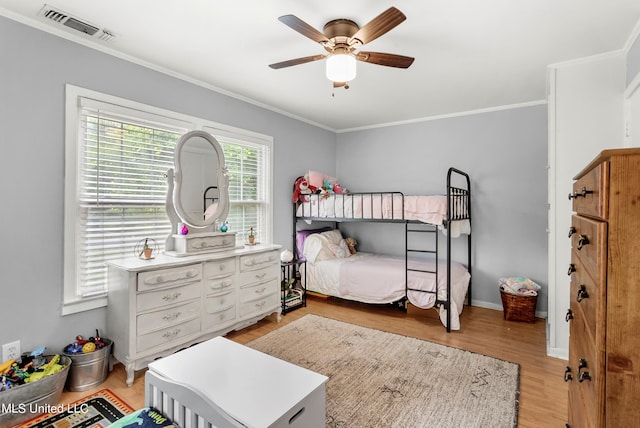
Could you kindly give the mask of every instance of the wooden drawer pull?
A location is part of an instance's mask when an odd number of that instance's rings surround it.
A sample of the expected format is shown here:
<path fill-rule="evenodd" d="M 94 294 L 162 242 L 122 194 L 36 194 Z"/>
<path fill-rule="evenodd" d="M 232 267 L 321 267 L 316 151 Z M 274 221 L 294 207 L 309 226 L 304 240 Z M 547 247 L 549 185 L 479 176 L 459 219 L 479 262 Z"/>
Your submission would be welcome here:
<path fill-rule="evenodd" d="M 569 194 L 568 196 L 569 200 L 578 198 L 579 197 L 586 197 L 587 194 L 593 194 L 593 191 L 591 190 L 587 190 L 586 187 L 583 187 L 581 191 L 582 192 L 574 192 Z"/>
<path fill-rule="evenodd" d="M 582 370 L 587 368 L 588 364 L 586 359 L 581 358 L 579 361 L 578 372 L 578 378 L 579 382 L 582 382 L 586 380 L 591 380 L 590 374 L 587 370 L 583 371 Z"/>
<path fill-rule="evenodd" d="M 584 246 L 589 244 L 590 242 L 589 238 L 585 235 L 580 235 L 580 236 L 578 241 L 577 250 L 581 250 L 583 247 Z"/>
<path fill-rule="evenodd" d="M 571 367 L 569 366 L 567 366 L 564 373 L 564 381 L 567 382 L 572 380 L 573 378 L 571 372 Z"/>
<path fill-rule="evenodd" d="M 586 286 L 582 284 L 581 284 L 577 292 L 577 296 L 576 298 L 578 302 L 580 302 L 584 299 L 589 298 L 589 294 L 586 289 Z"/>
<path fill-rule="evenodd" d="M 566 314 L 565 317 L 565 321 L 568 322 L 573 319 L 574 319 L 574 317 L 571 309 L 568 309 Z"/>

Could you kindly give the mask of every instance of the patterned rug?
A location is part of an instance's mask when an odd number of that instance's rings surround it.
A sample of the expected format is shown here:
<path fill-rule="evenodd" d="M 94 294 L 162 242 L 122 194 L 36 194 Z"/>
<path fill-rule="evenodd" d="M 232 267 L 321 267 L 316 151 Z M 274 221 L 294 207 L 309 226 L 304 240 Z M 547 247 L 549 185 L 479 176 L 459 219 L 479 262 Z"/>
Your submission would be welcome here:
<path fill-rule="evenodd" d="M 431 427 L 448 428 L 474 427 L 517 428 L 520 368 L 517 364 L 482 355 L 409 337 L 389 333 L 308 314 L 249 343 L 250 347 L 329 377 L 326 387 L 326 428 L 389 427 L 407 428 L 414 427 Z"/>
<path fill-rule="evenodd" d="M 54 411 L 50 413 L 42 415 L 21 425 L 20 428 L 99 428 L 106 427 L 126 414 L 130 413 L 134 410 L 108 389 L 104 389 L 71 404 L 60 406 L 55 406 Z"/>

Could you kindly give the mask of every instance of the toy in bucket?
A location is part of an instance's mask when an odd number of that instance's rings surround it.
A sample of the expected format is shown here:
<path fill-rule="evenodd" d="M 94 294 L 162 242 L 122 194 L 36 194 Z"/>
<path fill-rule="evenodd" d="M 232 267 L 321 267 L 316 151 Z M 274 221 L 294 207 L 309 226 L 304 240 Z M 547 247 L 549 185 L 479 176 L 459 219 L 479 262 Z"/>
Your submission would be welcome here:
<path fill-rule="evenodd" d="M 517 277 L 508 277 L 499 279 L 501 298 L 504 312 L 503 315 L 504 319 L 510 321 L 519 321 L 532 323 L 535 322 L 535 310 L 537 303 L 537 297 L 541 287 L 529 278 Z"/>

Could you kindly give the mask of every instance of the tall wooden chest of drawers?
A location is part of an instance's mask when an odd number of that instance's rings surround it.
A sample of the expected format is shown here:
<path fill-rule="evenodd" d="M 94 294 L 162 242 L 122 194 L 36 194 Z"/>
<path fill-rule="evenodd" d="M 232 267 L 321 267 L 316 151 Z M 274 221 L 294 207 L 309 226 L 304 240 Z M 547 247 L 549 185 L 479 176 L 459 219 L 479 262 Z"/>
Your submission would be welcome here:
<path fill-rule="evenodd" d="M 564 379 L 569 383 L 569 405 L 568 426 L 573 428 L 596 427 L 615 428 L 637 426 L 640 420 L 640 298 L 640 149 L 615 149 L 604 151 L 574 178 L 573 191 L 569 196 L 573 207 L 572 225 L 569 231 L 572 247 L 571 264 L 568 271 L 570 278 L 570 308 L 567 313 L 567 319 L 570 323 L 569 360 Z"/>

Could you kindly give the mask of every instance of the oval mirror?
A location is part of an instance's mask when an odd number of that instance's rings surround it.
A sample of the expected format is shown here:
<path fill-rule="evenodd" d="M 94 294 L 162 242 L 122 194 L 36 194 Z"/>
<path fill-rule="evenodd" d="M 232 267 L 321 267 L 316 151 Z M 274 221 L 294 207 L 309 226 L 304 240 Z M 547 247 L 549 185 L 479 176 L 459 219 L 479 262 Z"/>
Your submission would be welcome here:
<path fill-rule="evenodd" d="M 176 146 L 174 159 L 175 173 L 175 185 L 173 195 L 173 202 L 176 212 L 182 221 L 191 229 L 207 229 L 217 220 L 225 220 L 229 210 L 228 193 L 228 179 L 222 147 L 212 135 L 204 131 L 191 131 L 182 136 Z"/>

